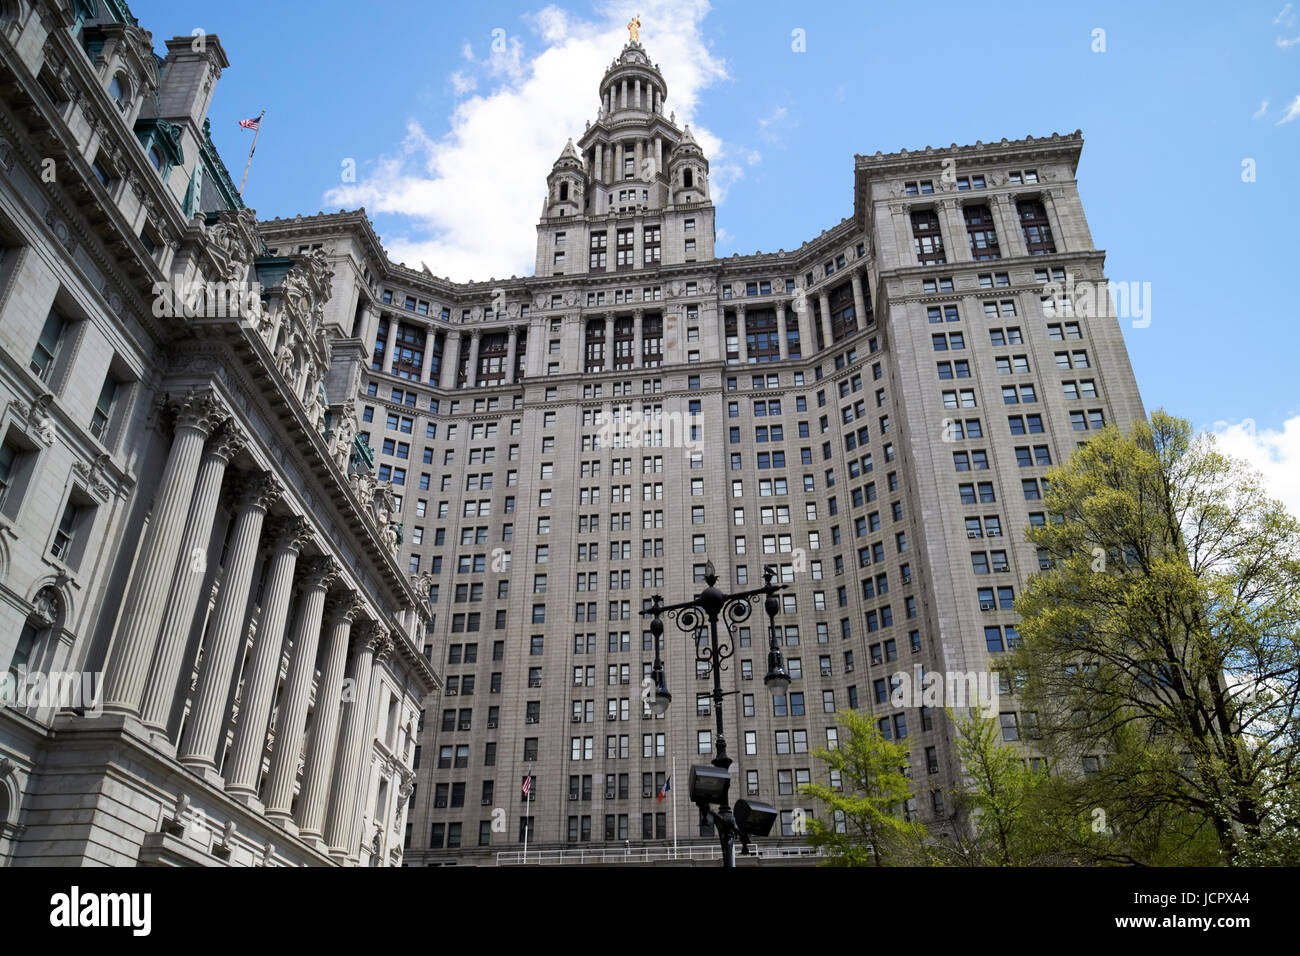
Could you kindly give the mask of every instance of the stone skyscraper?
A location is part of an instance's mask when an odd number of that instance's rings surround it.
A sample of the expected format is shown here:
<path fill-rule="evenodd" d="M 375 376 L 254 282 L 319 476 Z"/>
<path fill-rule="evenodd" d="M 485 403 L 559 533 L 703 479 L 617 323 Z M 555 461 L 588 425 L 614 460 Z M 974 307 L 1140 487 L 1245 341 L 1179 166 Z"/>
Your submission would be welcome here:
<path fill-rule="evenodd" d="M 289 511 L 328 523 L 310 550 L 337 550 L 348 587 L 375 595 L 366 617 L 418 651 L 378 679 L 394 691 L 348 739 L 360 756 L 351 789 L 358 831 L 340 858 L 414 865 L 492 861 L 520 849 L 526 819 L 530 853 L 692 845 L 716 847 L 684 797 L 689 766 L 712 758 L 714 714 L 688 638 L 669 625 L 665 658 L 673 706 L 652 718 L 640 695 L 653 653 L 640 611 L 656 593 L 671 604 L 699 592 L 710 559 L 728 591 L 757 586 L 768 564 L 788 586 L 778 620 L 792 686 L 775 700 L 763 686 L 768 638 L 757 614 L 739 632 L 724 683 L 733 798 L 753 796 L 782 810 L 781 826 L 763 844 L 798 847 L 795 809 L 820 813 L 797 789 L 827 773 L 810 752 L 836 742 L 835 711 L 855 707 L 910 745 L 916 799 L 903 812 L 941 826 L 957 770 L 943 710 L 890 700 L 893 674 L 985 674 L 1017 637 L 1011 602 L 1040 564 L 1023 531 L 1043 519 L 1043 476 L 1097 426 L 1127 426 L 1144 414 L 1116 318 L 1076 312 L 1064 287 L 1102 282 L 1104 254 L 1094 247 L 1075 186 L 1080 134 L 855 157 L 852 215 L 791 251 L 717 259 L 708 156 L 670 110 L 667 81 L 639 42 L 628 43 L 599 82 L 595 117 L 581 137 L 564 145 L 546 180 L 533 277 L 460 284 L 390 262 L 363 210 L 247 223 L 271 312 L 290 302 L 286 272 L 318 276 L 327 329 L 329 430 L 320 431 L 307 386 L 326 356 L 270 330 L 193 331 L 199 342 L 157 328 L 123 343 L 141 367 L 160 351 L 197 374 L 189 352 L 220 344 L 259 372 L 250 403 L 286 389 L 272 345 L 289 344 L 297 390 L 281 416 L 254 419 L 312 464 L 309 490 L 284 475 Z M 13 312 L 14 229 L 6 217 L 0 289 L 8 388 L 25 403 L 9 434 L 20 467 L 37 447 L 31 408 L 41 392 L 24 363 L 42 344 L 55 284 Z M 197 236 L 180 184 L 164 229 L 139 212 L 114 254 L 169 257 Z M 125 442 L 162 473 L 163 431 L 145 411 L 170 374 L 150 364 Z M 40 106 L 62 72 L 32 64 L 26 98 L 6 99 L 6 126 Z M 4 588 L 12 619 L 34 614 L 43 578 L 15 580 L 19 565 L 6 558 Z M 28 490 L 42 505 L 19 516 L 35 534 L 56 535 L 62 503 L 52 482 Z M 87 567 L 87 584 L 126 585 L 131 556 L 118 545 Z M 422 696 L 412 790 L 392 730 Z M 21 219 L 62 262 L 75 256 L 40 206 Z M 239 798 L 254 800 L 253 749 L 234 726 L 228 759 L 244 769 Z M 996 712 L 1008 741 L 1031 735 L 1013 693 L 1002 694 Z M 106 646 L 116 619 L 74 604 L 82 630 Z M 127 536 L 141 528 L 150 496 L 123 490 Z M 282 806 L 292 780 L 271 745 L 267 786 Z M 310 668 L 290 662 L 284 680 L 298 717 Z M 10 786 L 6 837 L 37 798 Z M 130 711 L 150 675 L 135 667 L 116 708 Z M 39 728 L 25 736 L 26 780 L 40 778 Z M 358 448 L 337 458 L 339 421 L 349 423 L 354 401 Z M 96 462 L 89 441 L 38 452 Z M 61 466 L 73 486 L 74 521 L 94 491 Z M 678 814 L 656 795 L 673 768 Z M 235 197 L 209 221 L 244 222 Z M 127 201 L 115 151 L 103 173 Z M 5 64 L 21 55 L 6 22 Z M 397 824 L 405 824 L 405 849 L 388 841 Z M 256 469 L 277 470 L 275 456 L 259 455 Z M 98 392 L 99 368 L 77 379 Z M 6 631 L 0 653 L 23 653 Z M 126 482 L 126 461 L 108 475 Z"/>
<path fill-rule="evenodd" d="M 406 863 L 482 860 L 520 849 L 524 812 L 531 811 L 530 849 L 579 851 L 672 844 L 672 803 L 655 797 L 674 765 L 683 792 L 689 765 L 711 759 L 713 718 L 688 640 L 669 627 L 667 667 L 674 703 L 664 718 L 649 717 L 639 693 L 653 655 L 640 610 L 656 592 L 673 602 L 697 593 L 709 558 L 730 590 L 756 586 L 770 563 L 789 586 L 779 621 L 794 684 L 775 702 L 763 687 L 767 635 L 741 628 L 725 682 L 734 796 L 755 796 L 782 809 L 782 842 L 794 845 L 799 784 L 826 774 L 808 752 L 836 741 L 835 709 L 869 710 L 882 730 L 912 746 L 913 817 L 941 826 L 955 773 L 951 732 L 942 710 L 890 701 L 894 675 L 986 673 L 1017 637 L 1011 603 L 1041 560 L 1022 535 L 1043 520 L 1044 473 L 1103 423 L 1127 427 L 1144 413 L 1116 318 L 1074 311 L 1067 287 L 1102 282 L 1104 254 L 1094 247 L 1076 189 L 1080 134 L 855 157 L 853 215 L 790 251 L 716 260 L 708 158 L 667 108 L 668 84 L 639 43 L 628 43 L 599 82 L 596 116 L 581 138 L 564 146 L 547 179 L 533 278 L 459 285 L 388 264 L 363 216 L 345 213 L 263 225 L 269 241 L 287 251 L 317 242 L 351 255 L 364 278 L 355 331 L 372 360 L 359 403 L 380 476 L 402 486 L 407 570 L 436 575 L 426 650 L 448 677 L 443 697 L 427 701 Z M 1033 733 L 1009 686 L 995 711 L 1007 741 Z M 681 793 L 677 839 L 714 846 Z"/>

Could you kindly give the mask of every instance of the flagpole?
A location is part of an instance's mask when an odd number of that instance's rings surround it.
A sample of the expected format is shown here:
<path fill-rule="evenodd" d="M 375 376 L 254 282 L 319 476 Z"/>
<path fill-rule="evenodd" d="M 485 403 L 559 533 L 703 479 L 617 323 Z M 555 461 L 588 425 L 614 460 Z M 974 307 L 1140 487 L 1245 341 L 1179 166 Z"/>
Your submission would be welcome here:
<path fill-rule="evenodd" d="M 673 841 L 673 859 L 677 859 L 677 810 L 676 789 L 674 789 L 673 806 L 673 830 L 674 834 Z M 672 773 L 675 774 L 675 754 L 672 761 Z"/>
<path fill-rule="evenodd" d="M 531 798 L 531 780 L 529 775 L 527 779 L 528 785 L 528 791 L 525 795 L 524 821 L 525 825 L 524 832 L 525 832 L 523 853 L 523 862 L 525 866 L 526 864 L 528 839 L 531 815 L 529 812 L 528 804 Z"/>
<path fill-rule="evenodd" d="M 264 109 L 260 113 L 258 124 L 248 158 L 239 190 L 239 194 L 242 199 L 242 193 L 246 183 L 252 158 L 255 151 L 258 137 L 260 133 L 261 122 L 265 115 L 266 110 Z"/>

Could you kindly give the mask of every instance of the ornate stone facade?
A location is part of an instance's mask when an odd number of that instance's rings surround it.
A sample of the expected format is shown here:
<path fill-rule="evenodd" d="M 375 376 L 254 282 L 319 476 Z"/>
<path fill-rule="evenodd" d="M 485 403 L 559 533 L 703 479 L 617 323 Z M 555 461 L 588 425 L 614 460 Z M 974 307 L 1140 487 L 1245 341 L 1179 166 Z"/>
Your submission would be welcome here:
<path fill-rule="evenodd" d="M 5 665 L 0 729 L 0 865 L 398 865 L 415 755 L 414 728 L 424 697 L 440 680 L 422 650 L 429 603 L 396 560 L 396 503 L 390 485 L 370 475 L 368 450 L 357 447 L 354 397 L 361 356 L 332 312 L 333 265 L 321 249 L 287 257 L 269 255 L 256 214 L 242 205 L 210 140 L 204 113 L 226 58 L 217 36 L 195 51 L 188 36 L 172 40 L 160 74 L 148 35 L 131 22 L 85 18 L 85 5 L 19 0 L 0 18 L 0 157 L 7 173 L 0 187 L 0 662 Z M 57 184 L 42 182 L 39 158 L 53 154 L 60 168 Z M 385 653 L 377 654 L 361 635 L 383 633 Z M 123 92 L 119 110 L 106 98 L 110 86 Z M 374 787 L 394 795 L 376 810 Z"/>

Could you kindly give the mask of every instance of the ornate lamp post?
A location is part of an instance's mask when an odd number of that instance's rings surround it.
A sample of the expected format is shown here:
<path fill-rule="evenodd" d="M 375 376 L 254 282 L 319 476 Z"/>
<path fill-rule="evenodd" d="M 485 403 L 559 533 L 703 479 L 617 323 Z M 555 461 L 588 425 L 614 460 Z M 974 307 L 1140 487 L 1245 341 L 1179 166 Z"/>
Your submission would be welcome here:
<path fill-rule="evenodd" d="M 692 766 L 690 773 L 690 798 L 699 807 L 702 820 L 712 822 L 720 838 L 723 867 L 735 866 L 735 837 L 739 836 L 747 852 L 750 838 L 766 836 L 778 814 L 775 808 L 755 801 L 737 800 L 734 812 L 729 802 L 730 765 L 723 725 L 722 704 L 727 693 L 722 690 L 721 674 L 727 660 L 734 655 L 737 627 L 749 618 L 760 596 L 764 597 L 764 610 L 767 614 L 769 642 L 768 669 L 764 682 L 775 697 L 785 693 L 791 681 L 784 665 L 774 618 L 782 606 L 777 594 L 786 586 L 774 583 L 776 572 L 772 566 L 764 567 L 764 587 L 730 594 L 718 589 L 715 566 L 709 560 L 705 573 L 706 589 L 693 600 L 665 606 L 661 595 L 654 595 L 651 606 L 639 612 L 652 618 L 650 627 L 656 646 L 651 676 L 653 695 L 647 699 L 656 717 L 665 713 L 671 701 L 661 654 L 664 615 L 695 640 L 695 661 L 706 664 L 714 682 L 712 695 L 716 718 L 716 754 L 710 766 Z M 719 637 L 719 619 L 726 628 L 726 635 Z"/>

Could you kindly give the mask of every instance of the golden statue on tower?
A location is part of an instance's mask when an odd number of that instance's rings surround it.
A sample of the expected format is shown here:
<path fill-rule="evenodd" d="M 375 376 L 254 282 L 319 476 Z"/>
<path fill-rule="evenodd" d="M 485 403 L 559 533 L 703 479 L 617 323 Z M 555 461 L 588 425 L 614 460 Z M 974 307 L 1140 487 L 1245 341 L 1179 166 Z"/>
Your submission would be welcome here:
<path fill-rule="evenodd" d="M 627 26 L 630 36 L 630 43 L 639 43 L 639 31 L 641 24 L 639 13 L 629 21 Z"/>

